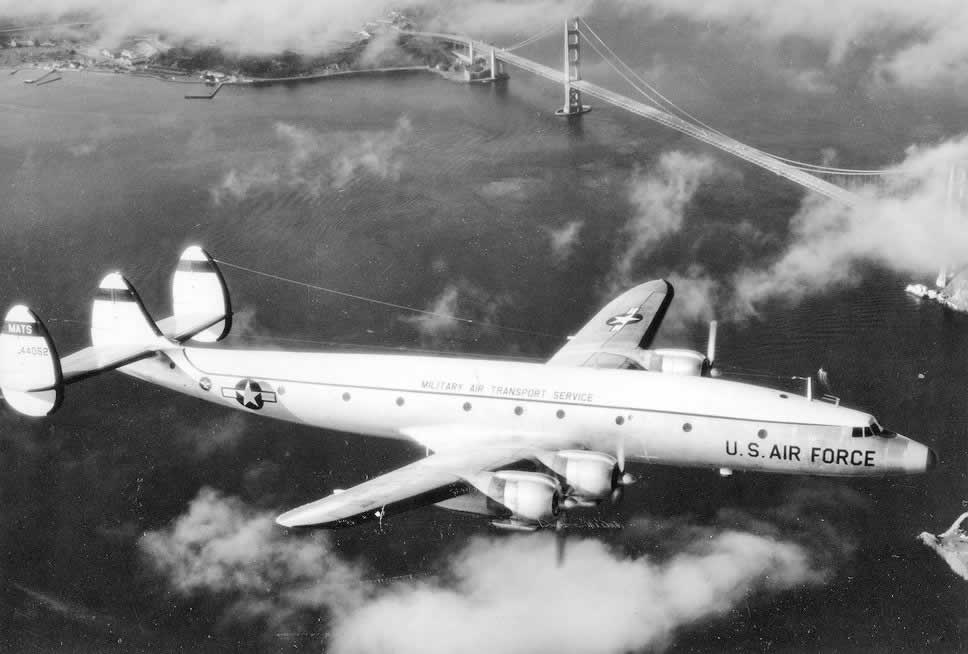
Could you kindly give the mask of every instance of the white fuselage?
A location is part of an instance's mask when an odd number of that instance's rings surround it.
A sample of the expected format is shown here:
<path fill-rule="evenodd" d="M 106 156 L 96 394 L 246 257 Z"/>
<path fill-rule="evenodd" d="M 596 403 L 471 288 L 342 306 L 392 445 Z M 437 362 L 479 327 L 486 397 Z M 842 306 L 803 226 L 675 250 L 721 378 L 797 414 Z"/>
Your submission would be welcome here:
<path fill-rule="evenodd" d="M 851 436 L 872 423 L 870 414 L 766 388 L 725 380 L 664 374 L 655 372 L 564 367 L 530 363 L 421 356 L 236 350 L 188 347 L 121 368 L 130 375 L 236 409 L 328 429 L 416 441 L 436 451 L 510 443 L 553 450 L 578 447 L 614 453 L 621 446 L 630 460 L 662 464 L 836 476 L 870 476 L 924 472 L 934 461 L 926 446 L 901 436 L 891 438 Z"/>

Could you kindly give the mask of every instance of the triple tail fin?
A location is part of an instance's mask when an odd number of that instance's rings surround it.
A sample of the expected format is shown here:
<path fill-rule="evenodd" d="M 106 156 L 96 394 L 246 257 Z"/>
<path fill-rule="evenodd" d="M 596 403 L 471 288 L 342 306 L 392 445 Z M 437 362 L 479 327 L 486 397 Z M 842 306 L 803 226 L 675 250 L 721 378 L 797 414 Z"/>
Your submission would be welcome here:
<path fill-rule="evenodd" d="M 172 280 L 172 293 L 173 315 L 159 324 L 166 336 L 180 342 L 189 339 L 204 343 L 211 343 L 222 339 L 231 331 L 232 313 L 228 290 L 220 270 L 210 255 L 199 246 L 190 246 L 182 253 Z"/>
<path fill-rule="evenodd" d="M 0 333 L 0 392 L 11 407 L 26 415 L 39 416 L 52 414 L 62 404 L 64 385 L 150 357 L 189 339 L 210 343 L 225 337 L 231 327 L 231 310 L 227 287 L 213 259 L 199 247 L 191 246 L 183 253 L 172 281 L 174 315 L 156 323 L 151 317 L 134 288 L 120 273 L 114 272 L 103 277 L 93 303 L 90 329 L 92 345 L 61 359 L 45 326 L 33 311 L 24 305 L 16 305 L 9 310 Z"/>
<path fill-rule="evenodd" d="M 31 416 L 41 416 L 50 415 L 58 409 L 63 399 L 63 379 L 60 361 L 52 340 L 44 324 L 32 310 L 23 305 L 15 305 L 6 314 L 0 334 L 0 389 L 6 402 L 20 413 Z"/>

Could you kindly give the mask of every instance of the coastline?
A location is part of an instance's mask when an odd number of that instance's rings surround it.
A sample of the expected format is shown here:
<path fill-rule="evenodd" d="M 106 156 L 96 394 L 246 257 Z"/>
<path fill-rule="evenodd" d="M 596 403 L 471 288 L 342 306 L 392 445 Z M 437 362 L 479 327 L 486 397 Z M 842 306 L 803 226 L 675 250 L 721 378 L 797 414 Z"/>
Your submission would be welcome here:
<path fill-rule="evenodd" d="M 199 95 L 186 94 L 185 99 L 213 99 L 222 86 L 257 87 L 267 87 L 275 85 L 290 85 L 340 79 L 348 79 L 367 76 L 378 77 L 430 73 L 449 80 L 460 81 L 456 76 L 428 65 L 381 67 L 327 72 L 307 75 L 269 78 L 251 78 L 235 79 L 217 83 L 213 85 L 205 82 L 197 76 L 200 71 L 189 71 L 183 76 L 169 76 L 156 72 L 144 70 L 111 70 L 94 66 L 81 68 L 46 66 L 35 63 L 25 66 L 0 66 L 0 75 L 5 74 L 12 76 L 16 74 L 44 72 L 41 78 L 20 81 L 27 83 L 38 81 L 43 77 L 66 72 L 105 75 L 124 75 L 146 79 L 152 79 L 165 83 L 192 86 L 203 86 L 212 88 L 211 94 Z"/>
<path fill-rule="evenodd" d="M 248 78 L 241 80 L 224 82 L 223 85 L 252 86 L 267 86 L 275 84 L 288 84 L 318 81 L 334 78 L 348 78 L 365 75 L 374 76 L 406 74 L 429 72 L 436 74 L 440 72 L 428 65 L 411 66 L 387 67 L 368 69 L 358 69 L 328 72 L 307 75 L 271 78 Z"/>

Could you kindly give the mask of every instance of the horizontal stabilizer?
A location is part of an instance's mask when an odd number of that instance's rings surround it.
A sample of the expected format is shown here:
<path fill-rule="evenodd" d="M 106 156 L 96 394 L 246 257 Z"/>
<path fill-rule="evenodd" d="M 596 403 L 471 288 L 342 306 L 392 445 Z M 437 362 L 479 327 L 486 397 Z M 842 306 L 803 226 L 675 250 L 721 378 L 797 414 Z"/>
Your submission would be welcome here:
<path fill-rule="evenodd" d="M 174 315 L 158 321 L 157 326 L 165 337 L 177 342 L 182 342 L 192 339 L 204 342 L 204 333 L 209 332 L 209 328 L 214 328 L 218 331 L 222 329 L 220 325 L 226 322 L 223 314 L 217 315 Z"/>
<path fill-rule="evenodd" d="M 228 291 L 223 277 L 216 263 L 200 246 L 190 246 L 181 254 L 172 282 L 173 316 L 159 324 L 166 336 L 179 342 L 190 339 L 205 343 L 215 342 L 225 337 L 230 331 L 232 314 Z"/>
<path fill-rule="evenodd" d="M 61 365 L 64 383 L 69 383 L 81 380 L 99 373 L 118 368 L 153 355 L 157 350 L 155 342 L 151 345 L 141 344 L 127 344 L 90 346 L 65 357 L 61 360 Z"/>
<path fill-rule="evenodd" d="M 19 412 L 31 416 L 44 416 L 53 413 L 61 404 L 63 397 L 63 379 L 59 358 L 53 343 L 45 326 L 36 314 L 25 305 L 15 305 L 6 314 L 0 336 L 0 388 L 7 404 Z"/>

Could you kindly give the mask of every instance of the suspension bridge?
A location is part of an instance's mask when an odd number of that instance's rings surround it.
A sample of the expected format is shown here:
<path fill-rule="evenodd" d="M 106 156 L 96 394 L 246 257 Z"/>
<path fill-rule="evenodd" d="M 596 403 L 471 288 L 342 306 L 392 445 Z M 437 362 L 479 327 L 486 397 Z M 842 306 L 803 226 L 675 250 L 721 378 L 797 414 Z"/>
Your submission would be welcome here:
<path fill-rule="evenodd" d="M 578 117 L 591 109 L 583 103 L 584 96 L 589 96 L 680 132 L 753 164 L 803 187 L 849 206 L 861 205 L 862 199 L 858 194 L 819 176 L 876 178 L 900 172 L 896 169 L 862 170 L 824 166 L 786 159 L 752 147 L 709 126 L 676 105 L 622 61 L 582 18 L 569 18 L 564 26 L 564 65 L 561 71 L 513 52 L 552 33 L 553 29 L 547 29 L 515 45 L 504 48 L 463 35 L 437 32 L 411 31 L 406 33 L 451 43 L 456 46 L 455 55 L 471 68 L 479 64 L 483 65 L 484 75 L 474 79 L 495 81 L 507 77 L 505 66 L 510 65 L 562 85 L 564 90 L 564 104 L 555 114 L 566 117 Z M 649 101 L 645 102 L 628 97 L 581 78 L 582 42 L 587 44 L 627 82 Z"/>

